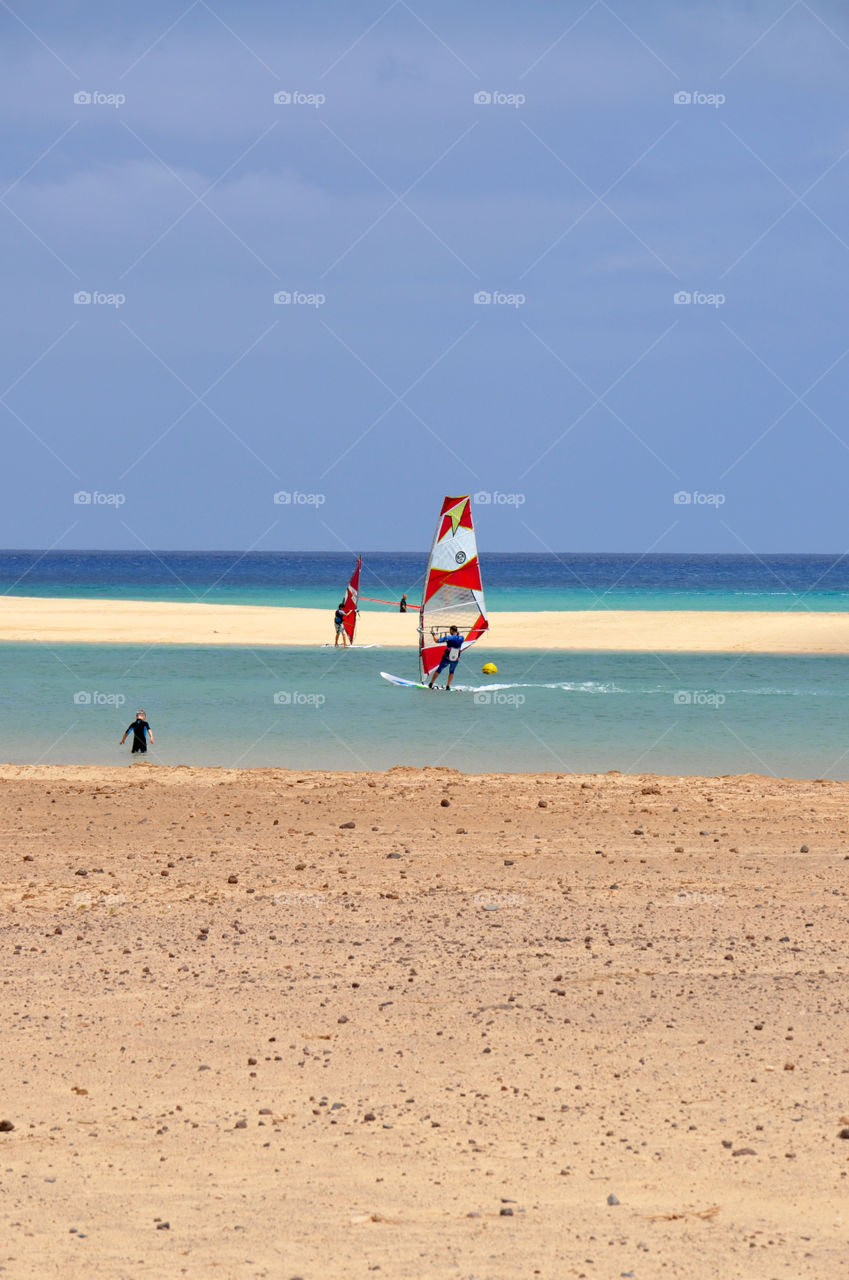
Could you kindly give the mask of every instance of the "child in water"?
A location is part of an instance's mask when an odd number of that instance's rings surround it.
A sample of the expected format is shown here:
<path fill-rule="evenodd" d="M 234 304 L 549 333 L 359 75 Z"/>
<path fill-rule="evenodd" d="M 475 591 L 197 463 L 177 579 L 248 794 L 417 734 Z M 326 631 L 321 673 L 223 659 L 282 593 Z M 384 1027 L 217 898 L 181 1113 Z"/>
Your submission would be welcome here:
<path fill-rule="evenodd" d="M 120 745 L 123 745 L 128 735 L 132 731 L 134 736 L 132 749 L 132 753 L 147 753 L 147 746 L 146 733 L 149 734 L 151 746 L 154 744 L 154 736 L 151 728 L 146 719 L 146 712 L 142 709 L 138 709 L 135 720 L 129 725 L 120 741 Z"/>

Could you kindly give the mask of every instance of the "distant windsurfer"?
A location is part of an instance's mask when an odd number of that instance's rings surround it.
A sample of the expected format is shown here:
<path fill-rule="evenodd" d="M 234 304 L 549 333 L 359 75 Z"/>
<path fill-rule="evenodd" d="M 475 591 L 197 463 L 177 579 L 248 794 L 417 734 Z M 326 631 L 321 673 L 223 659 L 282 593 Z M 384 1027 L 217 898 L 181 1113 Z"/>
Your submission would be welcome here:
<path fill-rule="evenodd" d="M 347 634 L 344 627 L 345 613 L 345 601 L 341 601 L 334 615 L 335 636 L 334 647 L 338 646 L 340 636 L 342 637 L 343 647 L 347 647 L 348 643 Z"/>
<path fill-rule="evenodd" d="M 139 753 L 146 753 L 147 749 L 146 733 L 149 734 L 151 746 L 154 744 L 154 737 L 151 727 L 147 722 L 145 711 L 139 708 L 135 720 L 129 725 L 120 742 L 122 746 L 129 733 L 133 732 L 133 739 L 132 754 Z"/>
<path fill-rule="evenodd" d="M 406 613 L 407 609 L 407 597 L 406 593 L 403 593 L 399 603 L 399 613 Z"/>
<path fill-rule="evenodd" d="M 439 636 L 436 629 L 432 629 L 431 634 L 435 642 L 446 646 L 441 660 L 428 685 L 428 689 L 433 689 L 437 676 L 448 666 L 449 672 L 445 686 L 446 690 L 450 689 L 452 680 L 459 661 L 462 647 L 465 638 L 459 634 L 457 626 L 452 624 L 447 635 Z"/>

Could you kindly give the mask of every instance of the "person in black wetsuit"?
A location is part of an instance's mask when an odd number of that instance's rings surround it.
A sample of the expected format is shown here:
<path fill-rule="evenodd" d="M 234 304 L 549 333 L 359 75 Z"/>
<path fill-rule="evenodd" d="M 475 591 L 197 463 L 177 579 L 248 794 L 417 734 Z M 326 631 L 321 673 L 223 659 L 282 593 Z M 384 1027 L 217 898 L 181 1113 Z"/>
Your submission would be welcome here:
<path fill-rule="evenodd" d="M 154 745 L 154 737 L 151 727 L 147 722 L 144 710 L 139 709 L 135 720 L 129 725 L 120 742 L 122 746 L 131 730 L 134 735 L 133 739 L 132 754 L 139 753 L 146 753 L 147 749 L 146 733 L 149 734 L 151 745 Z"/>
<path fill-rule="evenodd" d="M 407 597 L 406 593 L 403 593 L 399 603 L 399 612 L 404 613 L 407 611 Z"/>

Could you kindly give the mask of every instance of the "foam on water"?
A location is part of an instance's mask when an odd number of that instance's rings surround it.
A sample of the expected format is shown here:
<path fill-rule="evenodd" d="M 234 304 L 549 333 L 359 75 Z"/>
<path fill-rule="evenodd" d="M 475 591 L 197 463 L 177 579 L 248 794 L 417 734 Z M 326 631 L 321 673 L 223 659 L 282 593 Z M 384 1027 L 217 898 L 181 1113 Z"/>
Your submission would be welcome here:
<path fill-rule="evenodd" d="M 591 680 L 577 682 L 573 681 L 559 681 L 535 683 L 529 682 L 499 683 L 479 685 L 456 684 L 452 686 L 459 691 L 470 692 L 488 692 L 505 691 L 511 689 L 540 689 L 561 690 L 569 692 L 604 693 L 626 693 L 630 691 L 609 682 L 605 683 Z"/>

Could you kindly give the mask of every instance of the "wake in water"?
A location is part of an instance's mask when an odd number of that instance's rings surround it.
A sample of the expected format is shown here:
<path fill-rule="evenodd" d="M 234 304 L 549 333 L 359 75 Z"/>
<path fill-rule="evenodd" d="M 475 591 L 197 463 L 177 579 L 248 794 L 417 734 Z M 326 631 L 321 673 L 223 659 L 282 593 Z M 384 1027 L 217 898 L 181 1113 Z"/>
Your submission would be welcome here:
<path fill-rule="evenodd" d="M 453 687 L 458 691 L 478 693 L 483 692 L 499 692 L 515 689 L 558 689 L 569 692 L 606 693 L 626 693 L 630 691 L 617 686 L 611 682 L 590 681 L 562 681 L 538 683 L 525 682 L 507 683 L 493 683 L 475 686 L 458 684 Z"/>
<path fill-rule="evenodd" d="M 611 681 L 564 681 L 546 682 L 505 682 L 476 685 L 456 684 L 452 687 L 458 692 L 483 693 L 497 693 L 520 689 L 545 689 L 576 693 L 674 697 L 685 691 L 689 697 L 677 699 L 682 703 L 699 703 L 703 698 L 721 695 L 724 699 L 750 697 L 804 697 L 849 698 L 849 690 L 824 690 L 797 688 L 782 688 L 771 686 L 756 688 L 681 689 L 680 685 L 665 684 L 640 687 L 622 687 Z"/>

